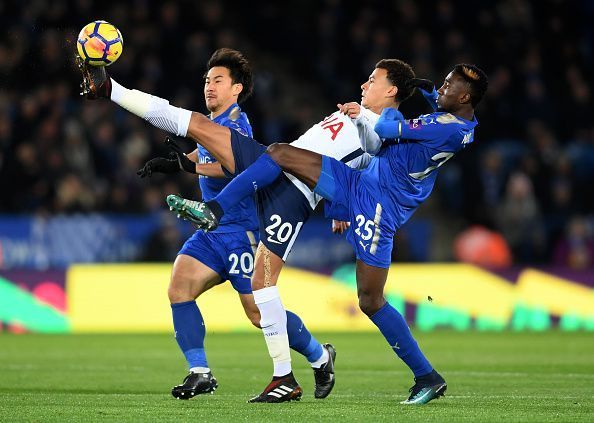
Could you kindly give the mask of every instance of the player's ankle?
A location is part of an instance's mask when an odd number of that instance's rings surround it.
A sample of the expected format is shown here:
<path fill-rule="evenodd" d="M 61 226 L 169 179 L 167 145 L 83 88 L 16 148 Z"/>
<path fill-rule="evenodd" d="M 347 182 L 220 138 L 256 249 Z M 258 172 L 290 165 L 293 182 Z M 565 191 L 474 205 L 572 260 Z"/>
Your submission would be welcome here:
<path fill-rule="evenodd" d="M 292 374 L 292 370 L 291 363 L 290 361 L 287 362 L 285 361 L 281 362 L 274 362 L 274 370 L 273 377 L 278 377 L 280 378 L 285 377 L 290 374 Z"/>
<path fill-rule="evenodd" d="M 319 368 L 328 362 L 329 358 L 329 354 L 326 348 L 322 347 L 322 354 L 319 359 L 315 361 L 310 363 L 311 367 L 315 369 Z"/>
<path fill-rule="evenodd" d="M 273 376 L 272 380 L 277 380 L 289 377 L 294 377 L 293 374 L 292 369 L 290 372 L 284 375 L 280 376 Z"/>

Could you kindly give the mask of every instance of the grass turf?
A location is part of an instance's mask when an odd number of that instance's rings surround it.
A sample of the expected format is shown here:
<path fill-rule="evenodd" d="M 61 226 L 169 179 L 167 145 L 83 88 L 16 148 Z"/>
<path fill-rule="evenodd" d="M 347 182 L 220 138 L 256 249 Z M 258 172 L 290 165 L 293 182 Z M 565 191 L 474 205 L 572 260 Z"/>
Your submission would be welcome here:
<path fill-rule="evenodd" d="M 405 398 L 412 381 L 410 372 L 394 355 L 379 334 L 325 334 L 317 336 L 320 341 L 333 343 L 337 350 L 337 382 L 333 393 L 325 400 L 314 400 L 313 395 L 313 376 L 304 359 L 293 352 L 293 363 L 296 376 L 305 391 L 301 402 L 278 404 L 247 404 L 246 400 L 263 389 L 271 377 L 271 366 L 261 334 L 255 332 L 242 334 L 207 334 L 207 352 L 210 365 L 219 382 L 219 388 L 214 395 L 203 395 L 188 401 L 176 401 L 169 393 L 171 386 L 180 382 L 186 374 L 185 363 L 171 335 L 0 335 L 0 421 L 188 421 L 304 421 L 308 420 L 391 421 L 397 420 L 440 421 L 590 421 L 594 413 L 594 336 L 590 333 L 518 333 L 436 332 L 417 335 L 420 344 L 434 365 L 445 377 L 449 385 L 446 396 L 425 406 L 403 406 L 398 402 Z"/>

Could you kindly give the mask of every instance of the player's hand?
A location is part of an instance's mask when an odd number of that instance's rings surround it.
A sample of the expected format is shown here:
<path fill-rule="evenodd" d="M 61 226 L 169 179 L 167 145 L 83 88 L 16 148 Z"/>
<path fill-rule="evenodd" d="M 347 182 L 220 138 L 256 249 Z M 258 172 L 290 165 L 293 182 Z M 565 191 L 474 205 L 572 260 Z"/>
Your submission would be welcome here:
<path fill-rule="evenodd" d="M 409 80 L 408 80 L 405 85 L 410 88 L 419 88 L 429 93 L 433 91 L 435 87 L 433 81 L 426 79 L 418 78 L 414 78 Z"/>
<path fill-rule="evenodd" d="M 332 220 L 332 232 L 336 234 L 342 234 L 349 228 L 350 224 L 350 222 L 339 221 L 337 220 Z"/>
<path fill-rule="evenodd" d="M 350 117 L 348 118 L 354 119 L 358 117 L 360 113 L 361 109 L 361 107 L 358 103 L 354 102 L 348 102 L 350 103 L 341 104 L 337 104 L 338 110 L 342 113 L 348 116 Z"/>
<path fill-rule="evenodd" d="M 165 140 L 165 145 L 173 152 L 169 154 L 172 158 L 175 157 L 178 162 L 180 169 L 190 173 L 196 174 L 196 163 L 189 159 L 184 153 L 179 145 L 173 140 L 168 136 L 167 136 Z"/>
<path fill-rule="evenodd" d="M 176 156 L 169 159 L 161 157 L 154 158 L 150 160 L 140 169 L 135 173 L 142 178 L 147 177 L 151 177 L 153 173 L 176 173 L 180 171 L 180 167 Z"/>

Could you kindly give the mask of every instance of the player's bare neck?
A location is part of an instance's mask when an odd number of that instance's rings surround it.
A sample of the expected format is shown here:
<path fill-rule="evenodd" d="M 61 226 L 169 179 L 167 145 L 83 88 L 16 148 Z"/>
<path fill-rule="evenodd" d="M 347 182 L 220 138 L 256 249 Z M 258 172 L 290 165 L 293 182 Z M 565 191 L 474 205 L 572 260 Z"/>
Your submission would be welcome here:
<path fill-rule="evenodd" d="M 460 117 L 466 120 L 472 120 L 474 116 L 474 109 L 472 108 L 461 108 L 455 112 L 451 113 L 458 117 Z"/>
<path fill-rule="evenodd" d="M 216 118 L 222 114 L 226 109 L 225 109 L 221 107 L 214 110 L 211 110 L 209 116 L 211 120 Z"/>

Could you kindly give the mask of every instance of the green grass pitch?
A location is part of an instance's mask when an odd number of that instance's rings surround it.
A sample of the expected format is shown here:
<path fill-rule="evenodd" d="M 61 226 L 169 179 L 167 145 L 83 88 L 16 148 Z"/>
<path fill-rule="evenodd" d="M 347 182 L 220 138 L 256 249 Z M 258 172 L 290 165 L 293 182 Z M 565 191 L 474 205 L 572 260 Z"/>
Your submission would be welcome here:
<path fill-rule="evenodd" d="M 337 350 L 335 390 L 326 400 L 314 400 L 313 395 L 313 374 L 303 358 L 293 352 L 293 364 L 296 376 L 304 389 L 304 398 L 299 402 L 280 404 L 247 404 L 246 400 L 263 389 L 271 376 L 271 366 L 261 334 L 256 331 L 242 334 L 208 334 L 206 344 L 209 363 L 220 384 L 214 395 L 203 395 L 188 401 L 175 400 L 169 393 L 171 386 L 180 382 L 186 373 L 185 364 L 172 335 L 0 335 L 0 421 L 61 421 L 175 421 L 335 421 L 520 421 L 592 421 L 594 414 L 594 335 L 590 333 L 563 333 L 554 331 L 542 333 L 489 333 L 441 331 L 417 335 L 420 344 L 434 365 L 445 377 L 449 385 L 446 396 L 425 406 L 403 406 L 398 402 L 405 398 L 413 380 L 409 371 L 394 355 L 379 334 L 317 334 L 320 341 L 333 343 Z"/>

